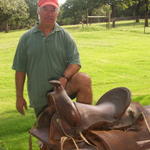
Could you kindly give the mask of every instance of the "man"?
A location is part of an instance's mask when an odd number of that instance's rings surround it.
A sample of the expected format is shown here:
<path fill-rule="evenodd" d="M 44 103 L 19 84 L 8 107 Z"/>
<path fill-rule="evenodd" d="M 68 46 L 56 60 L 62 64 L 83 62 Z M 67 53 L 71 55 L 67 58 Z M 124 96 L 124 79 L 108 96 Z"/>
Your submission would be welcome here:
<path fill-rule="evenodd" d="M 59 80 L 67 92 L 70 97 L 76 96 L 78 102 L 89 104 L 93 103 L 92 102 L 92 98 L 91 81 L 89 77 L 83 73 L 79 73 L 80 67 L 79 52 L 78 54 L 77 48 L 75 43 L 67 32 L 56 23 L 56 20 L 59 13 L 59 7 L 58 0 L 38 0 L 38 8 L 37 12 L 39 20 L 39 24 L 24 34 L 21 38 L 18 45 L 14 59 L 12 68 L 16 71 L 15 75 L 16 85 L 16 108 L 21 114 L 25 114 L 24 110 L 27 106 L 26 101 L 23 94 L 25 80 L 27 74 L 27 81 L 28 93 L 30 101 L 30 106 L 34 108 L 37 117 L 47 104 L 47 97 L 46 95 L 49 90 L 52 90 L 52 86 L 47 81 L 51 79 L 55 79 Z"/>

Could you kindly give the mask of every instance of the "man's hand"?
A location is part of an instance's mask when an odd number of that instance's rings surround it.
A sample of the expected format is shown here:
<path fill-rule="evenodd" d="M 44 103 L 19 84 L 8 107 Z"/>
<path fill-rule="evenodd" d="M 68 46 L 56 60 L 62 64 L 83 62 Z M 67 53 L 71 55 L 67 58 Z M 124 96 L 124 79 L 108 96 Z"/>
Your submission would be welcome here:
<path fill-rule="evenodd" d="M 67 83 L 67 79 L 63 77 L 60 77 L 59 80 L 62 86 L 65 88 Z"/>
<path fill-rule="evenodd" d="M 23 97 L 21 98 L 17 98 L 16 103 L 16 105 L 17 111 L 23 115 L 25 115 L 25 108 L 27 111 L 27 105 L 26 101 Z"/>

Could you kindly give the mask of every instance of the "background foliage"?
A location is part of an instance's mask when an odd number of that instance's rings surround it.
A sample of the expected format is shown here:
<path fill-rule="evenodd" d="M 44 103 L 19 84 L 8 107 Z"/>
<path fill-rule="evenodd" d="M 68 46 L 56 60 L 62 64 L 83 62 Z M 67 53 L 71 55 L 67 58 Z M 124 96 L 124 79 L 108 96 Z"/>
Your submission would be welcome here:
<path fill-rule="evenodd" d="M 62 25 L 71 24 L 87 23 L 88 21 L 88 16 L 108 16 L 108 10 L 111 14 L 112 27 L 115 27 L 116 21 L 121 19 L 120 17 L 124 18 L 127 17 L 133 18 L 138 22 L 139 22 L 141 18 L 145 18 L 145 26 L 148 26 L 149 4 L 149 0 L 97 0 L 66 0 L 66 1 L 61 7 L 60 15 L 58 19 L 58 23 Z M 0 0 L 0 31 L 5 30 L 7 33 L 9 29 L 18 29 L 27 27 L 28 28 L 34 25 L 37 21 L 37 16 L 36 12 L 37 6 L 37 0 L 12 0 L 14 1 L 6 0 Z M 106 22 L 109 19 L 105 19 Z"/>
<path fill-rule="evenodd" d="M 0 0 L 0 27 L 2 31 L 3 29 L 7 31 L 9 30 L 8 27 L 9 29 L 8 25 L 9 25 L 11 29 L 22 28 L 26 27 L 27 25 L 27 20 L 29 16 L 28 10 L 29 10 L 27 5 L 24 0 L 12 0 L 14 1 L 6 0 Z"/>

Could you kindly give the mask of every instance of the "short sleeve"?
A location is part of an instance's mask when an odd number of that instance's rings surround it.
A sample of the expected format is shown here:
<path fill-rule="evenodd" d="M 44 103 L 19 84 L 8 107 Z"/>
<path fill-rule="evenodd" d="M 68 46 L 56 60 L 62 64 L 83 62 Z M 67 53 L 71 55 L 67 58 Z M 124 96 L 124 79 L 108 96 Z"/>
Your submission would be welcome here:
<path fill-rule="evenodd" d="M 22 37 L 21 38 L 19 41 L 16 51 L 13 62 L 12 69 L 13 69 L 20 72 L 26 72 L 26 68 L 27 58 L 26 50 L 27 52 L 25 45 L 25 39 L 26 38 Z"/>
<path fill-rule="evenodd" d="M 78 50 L 77 46 L 75 42 L 71 36 L 67 33 L 66 36 L 66 48 L 67 58 L 68 64 L 77 64 L 81 66 L 79 53 Z"/>

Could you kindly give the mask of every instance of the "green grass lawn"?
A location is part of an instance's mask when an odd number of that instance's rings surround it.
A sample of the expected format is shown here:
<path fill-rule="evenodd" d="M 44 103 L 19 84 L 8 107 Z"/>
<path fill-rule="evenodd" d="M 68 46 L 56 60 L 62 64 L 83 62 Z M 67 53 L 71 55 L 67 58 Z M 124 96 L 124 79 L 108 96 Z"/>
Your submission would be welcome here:
<path fill-rule="evenodd" d="M 150 41 L 150 29 L 146 27 L 146 34 L 143 33 L 144 29 L 142 23 L 136 24 L 132 21 L 128 22 L 121 22 L 117 23 L 117 27 L 114 29 L 107 30 L 104 24 L 97 24 L 91 25 L 87 27 L 82 28 L 81 25 L 73 26 L 65 26 L 64 28 L 69 31 L 74 38 L 77 43 L 79 50 L 81 59 L 82 67 L 81 71 L 85 72 L 91 76 L 93 83 L 93 93 L 94 103 L 107 91 L 113 88 L 123 86 L 127 87 L 131 90 L 132 94 L 132 101 L 138 101 L 144 105 L 150 105 Z M 21 30 L 19 31 L 12 31 L 9 33 L 0 33 L 0 101 L 0 150 L 28 150 L 28 131 L 31 127 L 35 120 L 33 110 L 29 108 L 25 116 L 22 116 L 17 113 L 15 109 L 15 91 L 14 76 L 14 72 L 11 68 L 13 58 L 15 51 L 19 38 L 26 30 Z M 33 146 L 33 150 L 38 150 L 37 145 L 36 139 L 34 139 Z M 26 99 L 28 99 L 26 90 L 25 95 Z"/>

